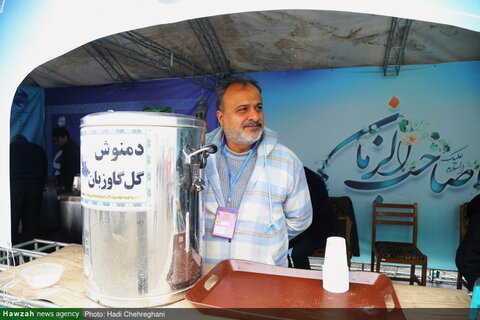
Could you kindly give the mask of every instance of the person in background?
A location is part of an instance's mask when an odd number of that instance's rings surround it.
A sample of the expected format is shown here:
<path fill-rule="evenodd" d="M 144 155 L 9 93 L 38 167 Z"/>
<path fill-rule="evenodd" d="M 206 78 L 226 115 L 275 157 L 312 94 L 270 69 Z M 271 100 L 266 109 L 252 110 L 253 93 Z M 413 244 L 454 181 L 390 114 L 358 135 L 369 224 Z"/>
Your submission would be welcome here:
<path fill-rule="evenodd" d="M 474 285 L 476 279 L 480 278 L 480 194 L 476 196 L 468 203 L 467 208 L 468 226 L 464 237 L 460 243 L 456 255 L 456 264 L 460 274 L 467 280 L 467 289 L 472 292 Z"/>
<path fill-rule="evenodd" d="M 331 236 L 341 236 L 340 224 L 336 215 L 330 203 L 327 187 L 321 176 L 305 166 L 305 173 L 312 203 L 313 213 L 313 217 L 312 224 L 303 232 L 289 242 L 289 248 L 293 247 L 291 254 L 293 263 L 293 267 L 303 269 L 310 269 L 309 256 L 314 253 L 317 249 L 321 249 L 325 250 L 327 238 Z"/>
<path fill-rule="evenodd" d="M 12 244 L 15 244 L 31 240 L 36 236 L 36 231 L 38 227 L 41 211 L 43 191 L 47 175 L 47 160 L 45 152 L 41 146 L 30 142 L 22 135 L 14 136 L 10 145 L 10 186 L 11 208 L 11 222 Z M 22 226 L 22 233 L 20 234 L 19 230 L 20 222 Z"/>
<path fill-rule="evenodd" d="M 278 142 L 276 133 L 265 127 L 261 89 L 255 80 L 239 77 L 224 79 L 217 87 L 217 117 L 221 126 L 207 135 L 207 143 L 214 143 L 219 149 L 209 160 L 205 169 L 206 179 L 206 187 L 204 191 L 205 209 L 205 264 L 215 264 L 226 259 L 244 259 L 274 265 L 287 266 L 288 241 L 303 231 L 310 225 L 312 218 L 312 211 L 309 193 L 302 163 L 293 152 Z"/>
<path fill-rule="evenodd" d="M 80 149 L 77 143 L 70 139 L 70 135 L 67 129 L 63 127 L 57 127 L 53 129 L 52 134 L 54 143 L 62 150 L 60 161 L 60 174 L 51 178 L 55 183 L 60 193 L 65 192 L 70 193 L 72 190 L 73 181 L 75 176 L 80 173 Z"/>

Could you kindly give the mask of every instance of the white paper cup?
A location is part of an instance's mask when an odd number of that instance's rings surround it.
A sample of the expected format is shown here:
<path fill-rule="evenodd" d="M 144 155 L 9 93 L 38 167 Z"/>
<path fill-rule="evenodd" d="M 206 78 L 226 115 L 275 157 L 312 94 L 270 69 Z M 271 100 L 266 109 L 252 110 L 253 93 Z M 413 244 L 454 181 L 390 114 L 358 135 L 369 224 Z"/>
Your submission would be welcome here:
<path fill-rule="evenodd" d="M 324 264 L 323 265 L 323 288 L 329 292 L 338 293 L 342 293 L 349 290 L 349 271 L 347 261 L 346 245 L 344 237 L 329 237 L 326 244 Z"/>

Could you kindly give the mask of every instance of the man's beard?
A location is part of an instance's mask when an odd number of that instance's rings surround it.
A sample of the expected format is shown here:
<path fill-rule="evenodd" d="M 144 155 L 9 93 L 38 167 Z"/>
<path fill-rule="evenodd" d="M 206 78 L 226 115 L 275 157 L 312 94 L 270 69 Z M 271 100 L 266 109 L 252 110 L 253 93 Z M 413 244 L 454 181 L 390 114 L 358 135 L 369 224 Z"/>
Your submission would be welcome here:
<path fill-rule="evenodd" d="M 242 125 L 242 129 L 238 131 L 231 127 L 224 126 L 224 132 L 228 140 L 229 140 L 239 145 L 251 145 L 256 142 L 261 138 L 263 131 L 263 124 L 261 121 L 255 122 L 251 121 L 246 123 Z M 257 126 L 258 125 L 261 127 L 254 130 L 257 130 L 250 134 L 246 133 L 243 129 L 250 126 Z"/>

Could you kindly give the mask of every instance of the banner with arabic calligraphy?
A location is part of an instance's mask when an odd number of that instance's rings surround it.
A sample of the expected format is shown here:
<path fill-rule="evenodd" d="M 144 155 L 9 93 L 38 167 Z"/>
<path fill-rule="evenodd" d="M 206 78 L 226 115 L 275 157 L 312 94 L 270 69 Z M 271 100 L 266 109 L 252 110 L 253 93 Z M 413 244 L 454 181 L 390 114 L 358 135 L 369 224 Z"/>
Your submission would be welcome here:
<path fill-rule="evenodd" d="M 152 154 L 151 141 L 148 130 L 143 128 L 114 129 L 110 127 L 100 127 L 90 128 L 81 129 L 81 189 L 83 206 L 99 210 L 134 211 L 152 209 Z"/>
<path fill-rule="evenodd" d="M 433 65 L 402 66 L 399 76 L 386 78 L 379 67 L 252 73 L 262 86 L 266 125 L 279 133 L 281 142 L 293 150 L 306 166 L 322 175 L 326 181 L 331 196 L 350 196 L 354 205 L 360 244 L 361 255 L 352 261 L 370 262 L 372 202 L 419 203 L 419 224 L 418 241 L 420 249 L 428 256 L 429 268 L 456 269 L 454 261 L 459 241 L 459 205 L 472 199 L 480 189 L 480 62 L 464 62 Z M 410 240 L 412 235 L 401 228 L 380 229 L 380 239 L 402 241 Z"/>

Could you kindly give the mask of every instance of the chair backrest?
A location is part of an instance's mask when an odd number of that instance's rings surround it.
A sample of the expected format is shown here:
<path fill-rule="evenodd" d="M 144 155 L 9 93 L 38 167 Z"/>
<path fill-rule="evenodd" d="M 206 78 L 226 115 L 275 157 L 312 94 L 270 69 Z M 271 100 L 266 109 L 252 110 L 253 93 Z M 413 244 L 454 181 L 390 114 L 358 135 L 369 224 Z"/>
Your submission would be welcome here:
<path fill-rule="evenodd" d="M 467 210 L 468 202 L 465 203 L 459 206 L 460 228 L 459 237 L 460 235 L 460 241 L 464 238 L 468 225 L 468 220 L 469 220 L 467 216 Z"/>
<path fill-rule="evenodd" d="M 415 247 L 417 244 L 418 220 L 418 208 L 417 203 L 409 204 L 378 203 L 374 201 L 373 205 L 372 228 L 372 244 L 376 242 L 376 238 L 377 224 L 392 225 L 398 225 L 409 226 L 413 227 L 412 243 Z M 388 217 L 388 219 L 384 218 Z"/>

